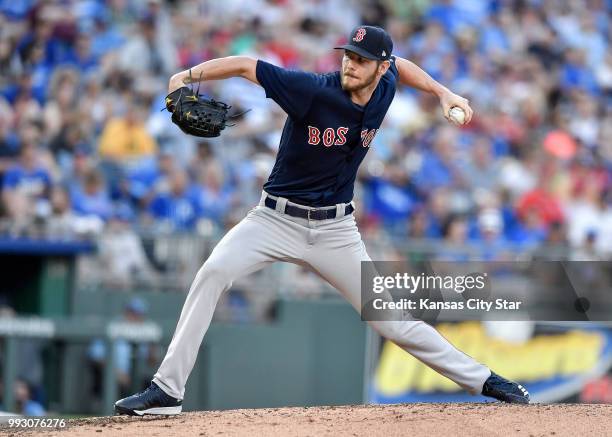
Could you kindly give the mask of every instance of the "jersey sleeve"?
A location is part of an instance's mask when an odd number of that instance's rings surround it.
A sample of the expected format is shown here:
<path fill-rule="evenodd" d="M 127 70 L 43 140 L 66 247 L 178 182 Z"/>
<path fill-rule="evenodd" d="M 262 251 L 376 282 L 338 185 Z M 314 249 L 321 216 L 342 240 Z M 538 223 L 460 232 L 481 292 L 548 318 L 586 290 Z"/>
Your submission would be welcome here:
<path fill-rule="evenodd" d="M 256 76 L 259 83 L 264 89 L 266 93 L 266 97 L 272 99 L 291 117 L 297 119 L 303 118 L 309 110 L 313 99 L 315 88 L 319 86 L 318 75 L 311 73 L 302 71 L 285 69 L 258 59 L 256 70 Z"/>
<path fill-rule="evenodd" d="M 399 72 L 397 69 L 395 56 L 391 56 L 390 61 L 390 66 L 388 70 L 389 71 L 390 71 L 397 81 L 399 78 Z"/>

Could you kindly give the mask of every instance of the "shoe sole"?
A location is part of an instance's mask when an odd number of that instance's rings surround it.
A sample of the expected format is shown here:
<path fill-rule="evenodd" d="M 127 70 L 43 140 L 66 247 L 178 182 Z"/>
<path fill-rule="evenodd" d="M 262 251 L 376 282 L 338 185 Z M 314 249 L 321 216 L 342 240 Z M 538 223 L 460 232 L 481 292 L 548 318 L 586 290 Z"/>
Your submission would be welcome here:
<path fill-rule="evenodd" d="M 506 401 L 504 401 L 508 403 L 523 404 L 528 404 L 530 403 L 530 399 L 528 398 L 517 396 L 510 395 Z"/>
<path fill-rule="evenodd" d="M 119 406 L 115 404 L 115 411 L 117 414 L 124 415 L 138 416 L 149 415 L 179 415 L 182 411 L 182 405 L 171 407 L 160 407 L 152 408 L 145 410 L 134 410 Z"/>
<path fill-rule="evenodd" d="M 498 395 L 488 394 L 483 396 L 485 396 L 493 398 L 499 401 L 504 403 L 521 404 L 530 404 L 530 398 L 512 394 L 506 393 L 503 394 Z"/>

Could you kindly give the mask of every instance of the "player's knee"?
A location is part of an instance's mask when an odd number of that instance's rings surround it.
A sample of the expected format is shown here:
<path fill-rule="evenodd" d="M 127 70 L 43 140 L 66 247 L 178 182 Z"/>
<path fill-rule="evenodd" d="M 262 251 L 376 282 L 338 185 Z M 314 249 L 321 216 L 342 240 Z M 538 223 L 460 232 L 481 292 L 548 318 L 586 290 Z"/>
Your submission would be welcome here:
<path fill-rule="evenodd" d="M 405 337 L 403 330 L 402 330 L 394 324 L 386 326 L 381 330 L 381 334 L 387 339 L 395 343 L 397 343 Z"/>
<path fill-rule="evenodd" d="M 416 332 L 424 322 L 420 321 L 386 321 L 382 322 L 373 322 L 373 328 L 379 332 L 382 336 L 391 341 L 400 344 L 417 343 L 422 340 Z"/>
<path fill-rule="evenodd" d="M 204 263 L 198 274 L 202 280 L 207 281 L 213 281 L 222 284 L 231 283 L 232 281 L 231 272 L 227 265 L 227 263 L 223 263 L 213 259 L 210 259 Z"/>

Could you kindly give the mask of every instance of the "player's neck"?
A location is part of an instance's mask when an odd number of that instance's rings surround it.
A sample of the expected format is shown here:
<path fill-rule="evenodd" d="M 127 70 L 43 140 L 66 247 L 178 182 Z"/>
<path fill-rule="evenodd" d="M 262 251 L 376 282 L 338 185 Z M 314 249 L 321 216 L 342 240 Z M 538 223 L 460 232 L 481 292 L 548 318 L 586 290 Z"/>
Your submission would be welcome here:
<path fill-rule="evenodd" d="M 358 90 L 349 92 L 349 95 L 352 102 L 361 106 L 365 106 L 369 101 L 375 89 L 378 84 L 378 80 L 373 82 L 373 83 L 366 87 Z"/>

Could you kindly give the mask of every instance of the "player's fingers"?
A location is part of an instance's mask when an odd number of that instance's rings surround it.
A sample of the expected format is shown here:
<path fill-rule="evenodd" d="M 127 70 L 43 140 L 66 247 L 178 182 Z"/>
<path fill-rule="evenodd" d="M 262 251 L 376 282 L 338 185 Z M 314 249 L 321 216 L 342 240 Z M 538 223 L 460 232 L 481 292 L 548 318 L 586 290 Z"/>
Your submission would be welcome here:
<path fill-rule="evenodd" d="M 442 106 L 443 110 L 443 114 L 446 120 L 451 121 L 452 121 L 451 117 L 450 116 L 450 112 L 451 106 L 447 104 L 443 103 Z"/>
<path fill-rule="evenodd" d="M 470 122 L 473 111 L 469 105 L 469 101 L 467 99 L 463 99 L 461 107 L 463 110 L 465 114 L 465 120 L 464 124 L 466 124 Z"/>
<path fill-rule="evenodd" d="M 467 109 L 468 109 L 466 112 L 466 119 L 465 124 L 467 124 L 471 121 L 473 114 L 473 110 L 468 104 Z"/>
<path fill-rule="evenodd" d="M 450 121 L 450 117 L 449 116 L 446 112 L 446 111 L 443 110 L 442 114 L 444 118 L 448 121 Z"/>
<path fill-rule="evenodd" d="M 468 101 L 468 108 L 469 112 L 468 113 L 468 117 L 467 122 L 469 123 L 471 121 L 474 112 L 472 108 L 469 104 L 469 99 Z"/>

